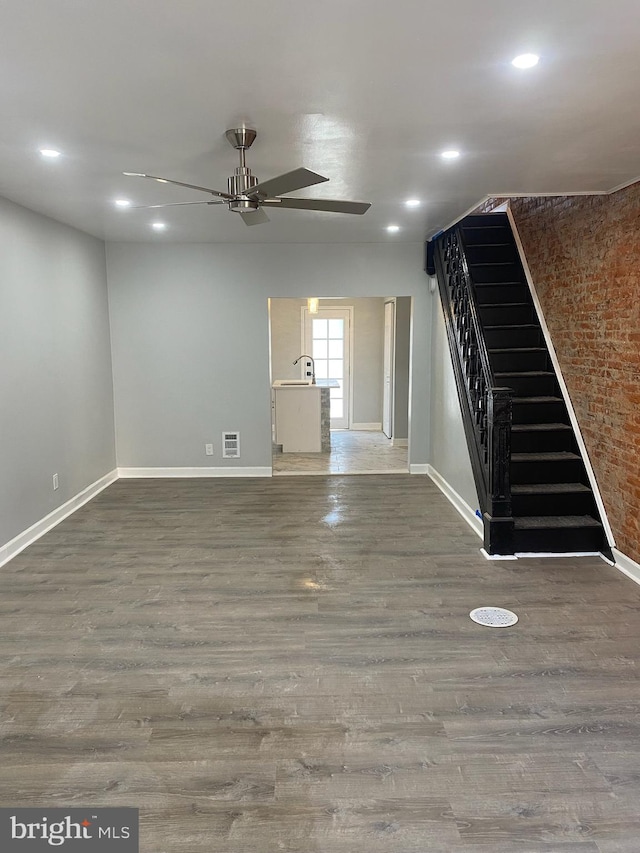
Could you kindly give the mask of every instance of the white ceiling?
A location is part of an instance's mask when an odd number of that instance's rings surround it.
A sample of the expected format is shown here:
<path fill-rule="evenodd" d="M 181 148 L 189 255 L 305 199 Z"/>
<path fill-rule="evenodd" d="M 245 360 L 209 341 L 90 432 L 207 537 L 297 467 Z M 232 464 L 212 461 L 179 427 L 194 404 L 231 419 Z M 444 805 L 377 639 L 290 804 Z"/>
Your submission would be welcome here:
<path fill-rule="evenodd" d="M 489 193 L 604 191 L 640 176 L 640 0 L 392 0 L 7 0 L 0 5 L 0 195 L 108 240 L 235 242 L 363 242 L 423 240 Z M 161 212 L 168 230 L 160 236 L 149 229 L 159 211 L 114 209 L 113 199 L 126 196 L 136 204 L 200 200 L 206 197 L 190 190 L 122 176 L 122 171 L 140 171 L 224 190 L 238 158 L 224 136 L 225 129 L 244 123 L 259 132 L 246 161 L 261 181 L 302 165 L 327 176 L 331 181 L 294 195 L 370 200 L 374 205 L 363 217 L 303 211 L 269 211 L 271 223 L 249 228 L 224 206 L 176 207 Z M 540 53 L 540 65 L 526 72 L 512 67 L 509 60 L 522 51 Z M 457 162 L 444 162 L 438 152 L 455 146 L 463 153 Z M 37 151 L 51 146 L 64 152 L 56 161 L 44 161 Z M 402 202 L 411 196 L 422 199 L 421 207 L 408 210 Z M 384 230 L 392 222 L 402 227 L 396 235 Z"/>

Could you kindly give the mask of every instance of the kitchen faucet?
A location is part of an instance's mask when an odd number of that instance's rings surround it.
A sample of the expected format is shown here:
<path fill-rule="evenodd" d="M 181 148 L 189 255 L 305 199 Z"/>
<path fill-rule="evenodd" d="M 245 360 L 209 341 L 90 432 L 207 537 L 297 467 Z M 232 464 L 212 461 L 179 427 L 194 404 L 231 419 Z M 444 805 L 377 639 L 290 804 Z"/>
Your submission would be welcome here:
<path fill-rule="evenodd" d="M 314 358 L 308 355 L 304 354 L 298 357 L 293 363 L 295 366 L 303 358 L 307 359 L 311 362 L 312 368 L 312 384 L 314 385 L 316 384 L 315 369 L 315 363 Z"/>

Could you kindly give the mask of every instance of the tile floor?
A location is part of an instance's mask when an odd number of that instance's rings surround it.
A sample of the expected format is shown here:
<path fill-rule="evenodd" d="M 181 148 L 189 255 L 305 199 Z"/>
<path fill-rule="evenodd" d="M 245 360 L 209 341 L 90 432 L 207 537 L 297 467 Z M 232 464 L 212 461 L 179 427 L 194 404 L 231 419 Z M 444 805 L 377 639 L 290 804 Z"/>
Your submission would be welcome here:
<path fill-rule="evenodd" d="M 408 447 L 392 447 L 392 442 L 382 432 L 343 430 L 331 430 L 331 453 L 284 453 L 274 444 L 273 461 L 273 476 L 289 475 L 330 474 L 363 474 L 408 473 Z"/>

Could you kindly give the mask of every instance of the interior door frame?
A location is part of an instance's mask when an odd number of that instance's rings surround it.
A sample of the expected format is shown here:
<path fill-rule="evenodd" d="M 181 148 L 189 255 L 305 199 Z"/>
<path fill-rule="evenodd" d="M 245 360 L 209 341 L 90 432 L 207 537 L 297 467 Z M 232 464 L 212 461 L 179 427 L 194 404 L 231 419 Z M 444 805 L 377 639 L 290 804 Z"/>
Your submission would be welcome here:
<path fill-rule="evenodd" d="M 346 429 L 350 430 L 353 423 L 353 398 L 354 376 L 354 305 L 320 305 L 319 311 L 326 310 L 332 310 L 343 311 L 348 314 L 348 341 L 344 341 L 348 348 L 349 366 L 348 387 L 349 399 L 348 404 L 347 419 L 348 425 Z M 306 339 L 307 321 L 310 315 L 306 304 L 301 307 L 301 352 L 305 353 Z"/>
<path fill-rule="evenodd" d="M 395 339 L 396 307 L 395 298 L 384 301 L 383 361 L 383 387 L 382 392 L 383 396 L 382 417 L 382 432 L 388 439 L 393 439 L 395 428 Z M 388 433 L 385 429 L 385 411 L 388 406 Z M 389 377 L 387 389 L 387 364 L 389 368 Z M 388 314 L 390 322 L 387 327 Z M 389 335 L 387 338 L 387 328 L 389 328 Z"/>

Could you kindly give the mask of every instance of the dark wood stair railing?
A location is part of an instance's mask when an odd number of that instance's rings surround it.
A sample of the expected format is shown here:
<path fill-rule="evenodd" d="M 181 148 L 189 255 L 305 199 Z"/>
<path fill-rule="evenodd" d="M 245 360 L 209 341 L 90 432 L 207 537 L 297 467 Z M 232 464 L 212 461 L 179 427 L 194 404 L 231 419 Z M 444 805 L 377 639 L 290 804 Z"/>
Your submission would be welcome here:
<path fill-rule="evenodd" d="M 496 384 L 488 355 L 459 227 L 454 227 L 438 238 L 433 249 L 435 266 L 444 313 L 448 339 L 466 436 L 484 524 L 484 546 L 488 554 L 514 554 L 514 521 L 512 516 L 510 478 L 512 408 L 512 390 Z"/>

